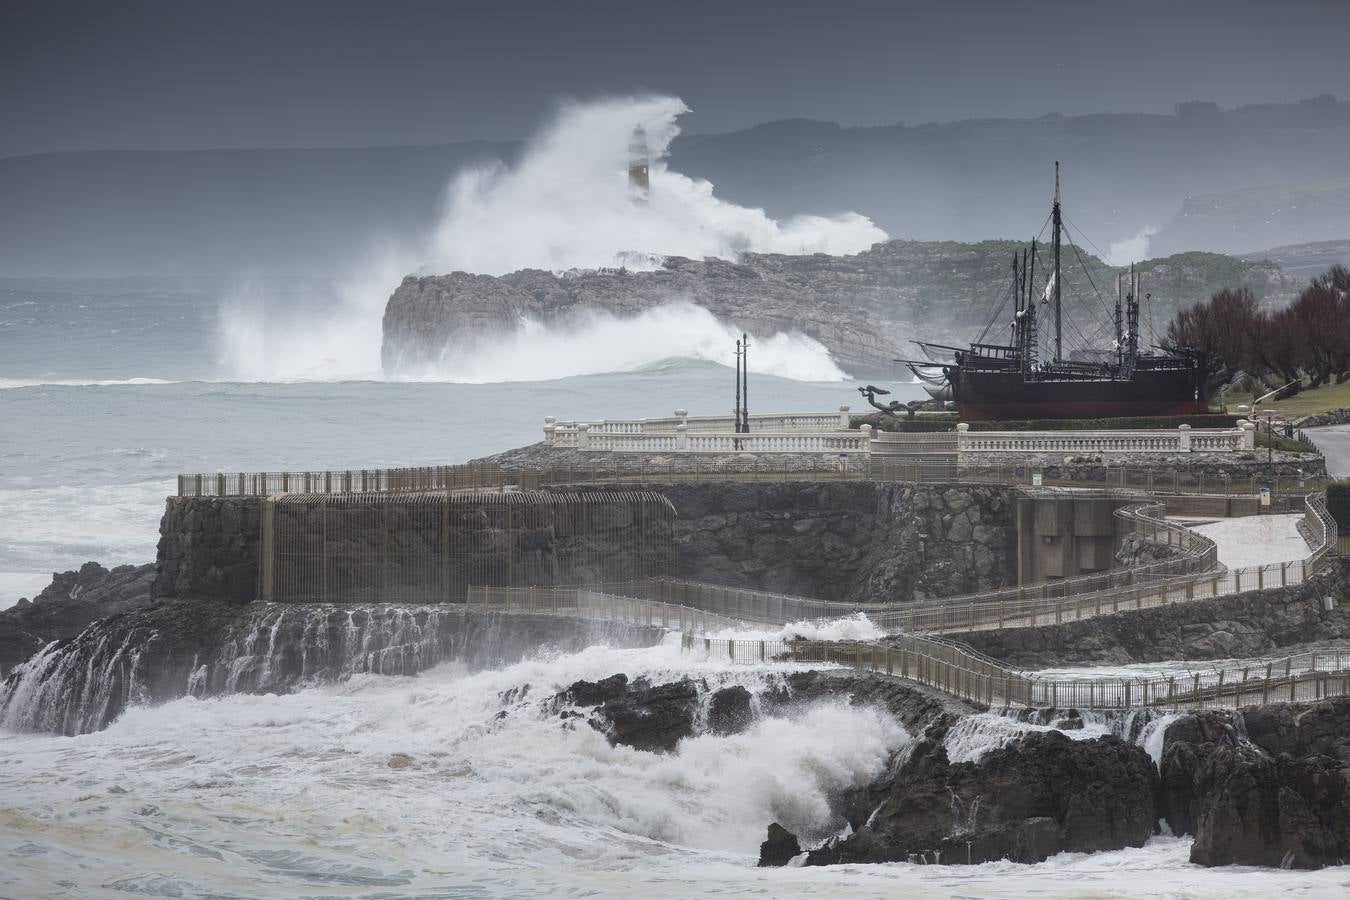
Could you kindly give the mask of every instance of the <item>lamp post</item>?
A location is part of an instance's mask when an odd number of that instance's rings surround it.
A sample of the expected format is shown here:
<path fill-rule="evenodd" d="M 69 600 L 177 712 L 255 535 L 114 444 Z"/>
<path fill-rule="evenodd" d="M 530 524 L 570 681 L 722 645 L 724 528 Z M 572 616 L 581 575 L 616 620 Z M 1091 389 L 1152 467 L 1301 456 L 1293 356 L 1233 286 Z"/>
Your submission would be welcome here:
<path fill-rule="evenodd" d="M 1261 410 L 1260 417 L 1266 423 L 1268 458 L 1268 486 L 1273 490 L 1275 484 L 1273 458 L 1273 434 L 1278 414 L 1276 410 L 1270 409 Z"/>

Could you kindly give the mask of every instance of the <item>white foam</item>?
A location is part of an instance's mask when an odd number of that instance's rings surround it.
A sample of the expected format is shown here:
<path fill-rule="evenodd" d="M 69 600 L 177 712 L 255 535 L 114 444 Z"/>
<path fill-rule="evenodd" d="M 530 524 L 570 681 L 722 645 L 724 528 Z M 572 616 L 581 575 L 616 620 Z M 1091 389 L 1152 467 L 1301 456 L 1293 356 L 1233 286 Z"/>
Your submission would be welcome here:
<path fill-rule="evenodd" d="M 443 214 L 432 234 L 410 244 L 385 237 L 374 238 L 370 252 L 336 273 L 329 288 L 288 299 L 279 287 L 242 278 L 222 303 L 219 321 L 221 378 L 246 381 L 378 379 L 381 375 L 382 317 L 387 300 L 406 273 L 462 271 L 498 275 L 528 267 L 559 271 L 616 266 L 650 268 L 666 255 L 733 259 L 747 251 L 848 254 L 860 251 L 888 236 L 867 219 L 854 213 L 798 216 L 779 222 L 764 213 L 715 198 L 712 184 L 671 171 L 663 160 L 686 105 L 676 97 L 631 97 L 568 104 L 531 140 L 518 165 L 478 167 L 460 173 L 448 189 Z M 502 343 L 506 353 L 533 373 L 526 379 L 496 361 L 486 347 L 478 359 L 445 361 L 427 377 L 475 382 L 544 379 L 582 372 L 610 371 L 679 354 L 722 359 L 728 345 L 725 325 L 690 319 L 680 331 L 684 336 L 659 357 L 650 319 L 627 327 L 581 322 L 582 339 L 566 342 L 567 352 L 536 352 L 549 346 L 549 336 L 526 330 Z M 765 335 L 764 360 L 751 359 L 761 369 L 801 380 L 834 380 L 843 376 L 814 343 L 791 334 Z M 649 199 L 636 203 L 626 184 L 629 140 L 636 125 L 645 126 L 651 154 Z M 597 343 L 597 329 L 619 327 L 643 352 Z M 714 358 L 707 347 L 715 337 L 721 341 Z"/>
<path fill-rule="evenodd" d="M 796 640 L 849 641 L 864 641 L 875 640 L 885 636 L 884 630 L 875 625 L 864 613 L 859 612 L 848 616 L 830 619 L 802 620 L 791 622 L 778 629 L 725 629 L 708 635 L 717 639 L 790 641 Z"/>
<path fill-rule="evenodd" d="M 700 359 L 734 366 L 734 345 L 741 331 L 719 320 L 707 309 L 688 303 L 674 303 L 647 310 L 635 316 L 622 318 L 603 311 L 588 311 L 552 328 L 532 319 L 522 319 L 517 331 L 460 353 L 447 351 L 439 362 L 420 371 L 400 376 L 404 379 L 472 383 L 547 380 L 571 376 L 635 370 L 669 358 Z M 799 333 L 780 333 L 752 340 L 749 371 L 812 382 L 838 381 L 846 377 L 822 344 Z"/>
<path fill-rule="evenodd" d="M 135 377 L 126 379 L 0 379 L 0 390 L 7 390 L 40 387 L 75 387 L 98 386 L 137 386 L 174 384 L 182 382 L 155 378 Z"/>

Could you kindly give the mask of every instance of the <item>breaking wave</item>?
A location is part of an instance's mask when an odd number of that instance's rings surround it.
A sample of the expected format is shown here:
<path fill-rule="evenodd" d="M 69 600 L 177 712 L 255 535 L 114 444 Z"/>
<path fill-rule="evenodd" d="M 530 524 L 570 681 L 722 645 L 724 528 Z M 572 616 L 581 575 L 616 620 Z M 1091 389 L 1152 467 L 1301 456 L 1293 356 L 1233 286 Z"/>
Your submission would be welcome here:
<path fill-rule="evenodd" d="M 630 269 L 657 266 L 661 255 L 733 259 L 744 252 L 849 254 L 863 250 L 888 236 L 867 218 L 850 212 L 775 220 L 762 211 L 717 199 L 712 183 L 671 170 L 664 159 L 686 105 L 675 97 L 631 97 L 562 105 L 556 117 L 530 141 L 517 166 L 493 165 L 462 170 L 449 185 L 440 222 L 416 245 L 377 239 L 365 259 L 355 260 L 328 285 L 294 294 L 294 287 L 243 280 L 222 300 L 218 328 L 222 347 L 217 360 L 221 379 L 248 381 L 381 379 L 381 322 L 386 301 L 405 273 L 461 271 L 497 275 L 528 267 L 559 271 L 625 265 Z M 650 163 L 650 196 L 636 201 L 627 184 L 628 147 L 635 125 L 646 131 Z M 485 371 L 481 360 L 455 360 L 449 378 L 472 381 L 502 380 L 499 370 Z M 551 354 L 559 369 L 531 364 L 534 380 L 602 370 L 591 364 L 579 370 L 567 359 Z M 696 358 L 709 358 L 706 343 L 715 332 L 699 321 L 692 351 L 680 344 L 664 355 L 691 353 Z M 537 348 L 543 339 L 538 329 L 518 335 L 518 346 Z M 808 362 L 807 371 L 819 375 L 817 362 Z M 782 338 L 786 354 L 795 338 Z"/>
<path fill-rule="evenodd" d="M 410 380 L 437 380 L 467 383 L 550 380 L 572 376 L 636 370 L 670 359 L 694 359 L 734 366 L 734 341 L 740 334 L 704 308 L 689 304 L 674 304 L 651 309 L 633 317 L 624 318 L 594 310 L 563 324 L 548 325 L 524 318 L 515 332 L 481 344 L 466 353 L 445 356 L 438 365 L 409 376 Z M 749 371 L 801 381 L 838 381 L 847 377 L 820 342 L 798 333 L 781 333 L 752 342 Z"/>

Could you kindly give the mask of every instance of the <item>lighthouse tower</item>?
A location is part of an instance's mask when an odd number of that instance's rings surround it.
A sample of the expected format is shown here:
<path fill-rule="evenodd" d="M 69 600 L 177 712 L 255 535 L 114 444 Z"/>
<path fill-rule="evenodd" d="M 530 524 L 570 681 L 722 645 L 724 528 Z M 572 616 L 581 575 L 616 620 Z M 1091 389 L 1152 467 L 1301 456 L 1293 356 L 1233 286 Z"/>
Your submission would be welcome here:
<path fill-rule="evenodd" d="M 646 202 L 650 190 L 649 173 L 649 151 L 645 130 L 640 125 L 634 128 L 629 146 L 628 183 L 630 196 L 637 202 Z"/>

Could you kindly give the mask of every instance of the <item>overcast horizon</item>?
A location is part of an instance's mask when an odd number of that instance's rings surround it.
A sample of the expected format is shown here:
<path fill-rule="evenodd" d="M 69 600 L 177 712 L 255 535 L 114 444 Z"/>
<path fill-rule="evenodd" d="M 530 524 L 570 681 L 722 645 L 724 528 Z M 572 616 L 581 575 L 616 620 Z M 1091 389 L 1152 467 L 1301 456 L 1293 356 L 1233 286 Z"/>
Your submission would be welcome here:
<path fill-rule="evenodd" d="M 115 5 L 84 2 L 31 3 L 6 2 L 0 36 L 0 114 L 8 126 L 0 136 L 0 157 L 67 151 L 381 147 L 524 139 L 561 99 L 647 93 L 678 95 L 693 109 L 682 121 L 686 134 L 728 132 L 787 118 L 818 119 L 850 127 L 1102 113 L 1170 113 L 1181 101 L 1213 101 L 1224 107 L 1294 101 L 1326 93 L 1350 97 L 1350 71 L 1341 42 L 1350 22 L 1350 4 L 1312 0 L 1282 5 L 1277 17 L 1264 2 L 1137 3 L 1123 16 L 1117 3 L 968 0 L 934 9 L 927 4 L 833 3 L 826 18 L 817 4 L 688 2 L 679 6 L 607 0 L 580 5 L 526 2 L 444 4 L 405 0 L 376 8 L 346 0 L 297 0 L 281 5 L 244 1 L 225 7 L 146 0 Z"/>

